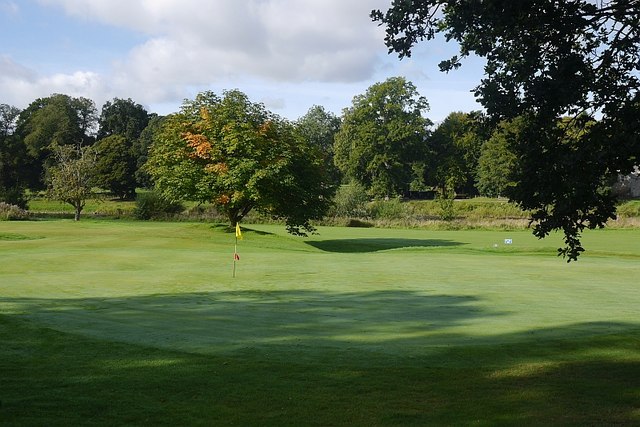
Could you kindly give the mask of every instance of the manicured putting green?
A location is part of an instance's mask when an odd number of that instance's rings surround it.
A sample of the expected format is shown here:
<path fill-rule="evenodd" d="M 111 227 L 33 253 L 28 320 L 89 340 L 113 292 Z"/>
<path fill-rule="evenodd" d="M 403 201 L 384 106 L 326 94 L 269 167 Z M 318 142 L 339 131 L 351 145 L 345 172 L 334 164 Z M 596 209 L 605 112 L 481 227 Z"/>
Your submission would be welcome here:
<path fill-rule="evenodd" d="M 0 243 L 4 262 L 0 268 L 2 312 L 17 314 L 54 328 L 93 337 L 202 353 L 224 353 L 246 348 L 296 345 L 327 348 L 358 348 L 400 354 L 418 354 L 437 346 L 510 342 L 529 339 L 598 334 L 627 329 L 636 323 L 640 297 L 636 284 L 640 260 L 639 231 L 613 230 L 588 233 L 584 242 L 590 250 L 579 262 L 568 264 L 554 254 L 560 242 L 557 238 L 539 241 L 525 231 L 446 231 L 321 228 L 319 234 L 306 239 L 286 235 L 280 226 L 245 226 L 236 278 L 231 278 L 234 234 L 212 225 L 120 222 L 48 222 L 1 223 L 1 234 L 11 238 Z"/>

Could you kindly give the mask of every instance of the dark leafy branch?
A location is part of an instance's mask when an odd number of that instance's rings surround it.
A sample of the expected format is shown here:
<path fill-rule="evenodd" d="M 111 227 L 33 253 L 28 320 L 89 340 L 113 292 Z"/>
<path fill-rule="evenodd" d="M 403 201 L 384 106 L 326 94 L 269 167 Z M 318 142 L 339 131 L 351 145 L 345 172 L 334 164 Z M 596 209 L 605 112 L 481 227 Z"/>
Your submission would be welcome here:
<path fill-rule="evenodd" d="M 519 161 L 513 173 L 516 185 L 511 187 L 509 198 L 533 212 L 534 234 L 542 238 L 553 230 L 561 230 L 565 235 L 566 247 L 560 250 L 560 254 L 574 261 L 584 249 L 579 242 L 583 229 L 601 227 L 615 217 L 615 199 L 609 192 L 609 183 L 617 174 L 631 171 L 640 156 L 639 124 L 640 114 L 640 0 L 593 1 L 589 0 L 526 0 L 515 2 L 508 0 L 462 1 L 430 0 L 395 0 L 387 12 L 373 11 L 371 17 L 386 28 L 385 41 L 390 51 L 398 54 L 400 58 L 411 56 L 412 49 L 419 42 L 432 40 L 440 35 L 459 44 L 459 54 L 440 62 L 440 70 L 449 72 L 460 67 L 464 58 L 472 54 L 487 58 L 484 75 L 474 93 L 495 123 L 525 116 L 523 134 L 511 147 Z"/>

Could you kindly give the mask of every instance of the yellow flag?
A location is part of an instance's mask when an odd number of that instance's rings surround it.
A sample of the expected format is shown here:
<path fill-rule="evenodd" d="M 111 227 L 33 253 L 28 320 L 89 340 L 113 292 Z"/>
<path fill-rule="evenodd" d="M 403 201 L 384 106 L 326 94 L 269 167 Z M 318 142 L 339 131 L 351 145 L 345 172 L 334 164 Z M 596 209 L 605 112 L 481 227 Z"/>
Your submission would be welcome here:
<path fill-rule="evenodd" d="M 241 230 L 239 224 L 240 223 L 236 223 L 236 228 L 235 232 L 236 238 L 242 240 L 242 235 Z"/>

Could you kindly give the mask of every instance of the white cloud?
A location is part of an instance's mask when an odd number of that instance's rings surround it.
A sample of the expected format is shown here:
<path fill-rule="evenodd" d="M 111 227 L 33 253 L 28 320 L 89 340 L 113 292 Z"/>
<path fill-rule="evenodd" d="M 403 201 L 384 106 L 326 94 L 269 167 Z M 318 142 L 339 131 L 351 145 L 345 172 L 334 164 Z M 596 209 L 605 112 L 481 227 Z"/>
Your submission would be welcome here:
<path fill-rule="evenodd" d="M 79 71 L 69 74 L 60 73 L 47 76 L 40 76 L 35 71 L 15 62 L 9 56 L 0 56 L 0 92 L 3 96 L 2 102 L 24 108 L 32 101 L 38 98 L 48 96 L 54 93 L 62 93 L 77 97 L 88 97 L 97 102 L 103 102 L 107 100 L 105 86 L 103 78 L 97 74 L 89 71 Z"/>
<path fill-rule="evenodd" d="M 0 4 L 0 11 L 5 14 L 9 16 L 15 16 L 19 15 L 20 11 L 20 8 L 18 4 L 13 1 L 1 1 Z"/>
<path fill-rule="evenodd" d="M 108 34 L 121 27 L 121 34 L 133 34 L 126 50 L 118 56 L 111 50 L 108 59 L 93 55 L 91 60 L 61 74 L 43 75 L 32 70 L 38 65 L 23 66 L 0 56 L 0 91 L 7 102 L 12 100 L 19 107 L 37 98 L 57 92 L 94 99 L 98 106 L 114 97 L 130 97 L 154 111 L 165 113 L 177 110 L 181 101 L 204 89 L 216 90 L 238 88 L 257 101 L 262 101 L 277 112 L 291 118 L 301 115 L 313 104 L 324 105 L 336 113 L 350 104 L 352 97 L 362 92 L 371 84 L 393 75 L 405 75 L 420 86 L 428 82 L 434 71 L 422 69 L 424 54 L 398 64 L 395 58 L 386 56 L 383 30 L 369 19 L 370 9 L 390 7 L 388 0 L 68 0 L 37 0 L 42 7 L 57 8 L 74 20 L 88 23 L 95 31 L 100 44 L 109 45 Z M 52 56 L 42 64 L 55 64 L 56 57 Z M 62 33 L 66 26 L 53 23 Z M 433 97 L 424 92 L 433 106 Z M 66 71 L 71 67 L 60 64 Z"/>
<path fill-rule="evenodd" d="M 368 15 L 373 6 L 386 4 L 386 1 L 354 0 L 251 0 L 247 1 L 223 0 L 205 2 L 197 0 L 40 0 L 45 4 L 62 6 L 68 14 L 148 34 L 149 40 L 132 51 L 129 61 L 122 64 L 131 67 L 132 75 L 140 75 L 150 68 L 155 76 L 166 69 L 167 76 L 162 78 L 189 84 L 202 84 L 214 79 L 243 74 L 279 81 L 356 81 L 371 77 L 375 70 L 377 52 L 383 49 L 380 29 L 372 23 Z M 178 69 L 186 71 L 175 75 Z"/>
<path fill-rule="evenodd" d="M 10 57 L 6 55 L 2 55 L 0 58 L 0 79 L 20 79 L 29 81 L 34 79 L 36 75 L 32 70 L 13 61 Z"/>
<path fill-rule="evenodd" d="M 82 85 L 92 88 L 94 96 L 102 100 L 110 96 L 131 97 L 145 104 L 167 103 L 189 97 L 195 90 L 246 79 L 261 80 L 266 84 L 284 83 L 353 83 L 371 79 L 381 64 L 380 53 L 385 51 L 382 30 L 369 20 L 370 9 L 388 7 L 388 0 L 217 0 L 213 1 L 189 0 L 38 0 L 41 5 L 61 8 L 73 18 L 122 28 L 143 35 L 144 40 L 109 66 L 110 70 L 103 76 L 73 74 L 47 78 L 60 84 L 65 79 L 72 90 Z M 105 93 L 96 95 L 100 89 Z"/>

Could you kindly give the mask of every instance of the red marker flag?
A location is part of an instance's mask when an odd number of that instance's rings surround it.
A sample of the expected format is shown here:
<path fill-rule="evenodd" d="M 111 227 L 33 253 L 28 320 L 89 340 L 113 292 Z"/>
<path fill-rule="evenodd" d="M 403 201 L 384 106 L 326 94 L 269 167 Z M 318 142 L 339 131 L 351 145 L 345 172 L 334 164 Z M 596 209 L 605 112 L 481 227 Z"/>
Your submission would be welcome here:
<path fill-rule="evenodd" d="M 236 262 L 240 260 L 239 254 L 237 252 L 238 239 L 242 240 L 242 234 L 239 222 L 237 222 L 235 226 L 235 240 L 234 253 L 233 272 L 233 276 L 235 279 L 236 267 Z"/>

